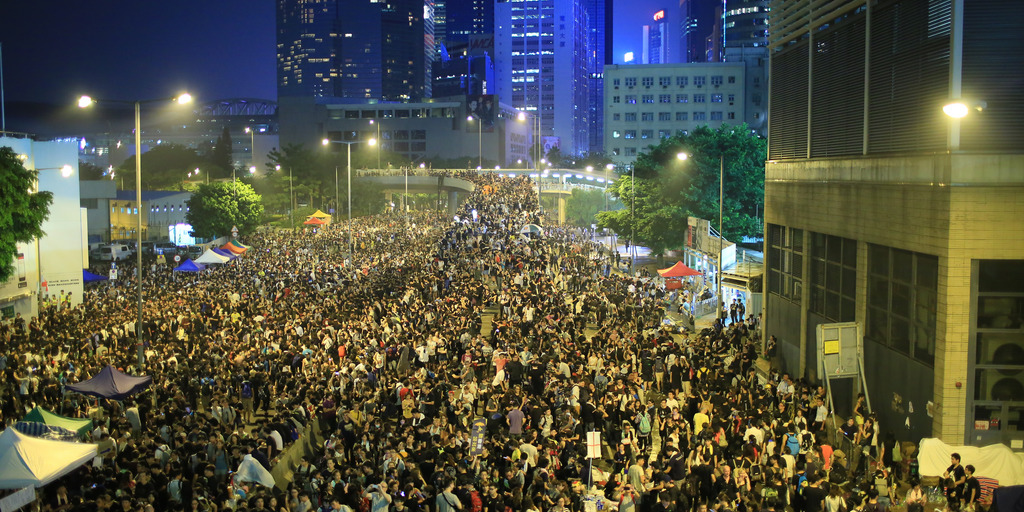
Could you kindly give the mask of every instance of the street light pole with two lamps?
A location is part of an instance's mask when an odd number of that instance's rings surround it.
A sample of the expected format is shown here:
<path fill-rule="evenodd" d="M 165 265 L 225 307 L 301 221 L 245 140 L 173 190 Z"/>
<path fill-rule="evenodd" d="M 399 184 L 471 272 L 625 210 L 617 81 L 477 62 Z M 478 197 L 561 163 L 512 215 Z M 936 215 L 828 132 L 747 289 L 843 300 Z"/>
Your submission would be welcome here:
<path fill-rule="evenodd" d="M 352 220 L 352 199 L 351 176 L 351 146 L 362 141 L 351 141 L 331 140 L 325 137 L 321 142 L 325 147 L 332 143 L 343 144 L 347 145 L 347 171 L 348 193 L 348 205 L 347 226 L 349 242 L 350 256 L 354 255 L 354 242 L 351 222 Z M 335 204 L 338 205 L 339 199 L 338 170 L 336 165 L 336 191 L 336 198 Z M 371 146 L 376 145 L 377 141 L 371 138 L 366 142 Z"/>
<path fill-rule="evenodd" d="M 138 209 L 136 239 L 137 267 L 136 275 L 137 281 L 137 319 L 136 323 L 137 363 L 140 371 L 144 365 L 143 328 L 142 324 L 143 310 L 142 222 L 141 175 L 141 119 L 140 112 L 142 103 L 166 102 L 172 101 L 180 105 L 192 102 L 192 96 L 186 92 L 175 97 L 147 100 L 128 101 L 116 100 L 97 100 L 87 96 L 81 96 L 78 101 L 79 108 L 87 108 L 98 102 L 109 103 L 134 104 L 134 123 L 136 182 L 136 205 Z"/>

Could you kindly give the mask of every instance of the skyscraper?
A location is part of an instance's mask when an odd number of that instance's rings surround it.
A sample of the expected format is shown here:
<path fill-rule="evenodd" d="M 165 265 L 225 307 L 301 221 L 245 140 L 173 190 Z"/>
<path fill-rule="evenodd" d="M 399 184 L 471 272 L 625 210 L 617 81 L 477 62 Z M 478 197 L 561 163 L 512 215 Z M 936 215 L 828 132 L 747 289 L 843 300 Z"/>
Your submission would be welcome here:
<path fill-rule="evenodd" d="M 613 0 L 588 0 L 587 9 L 589 25 L 589 43 L 591 47 L 590 78 L 589 88 L 590 100 L 590 131 L 589 152 L 604 152 L 604 87 L 603 72 L 604 66 L 613 63 Z"/>
<path fill-rule="evenodd" d="M 282 97 L 337 97 L 399 101 L 430 97 L 430 73 L 434 54 L 433 31 L 433 10 L 431 0 L 389 0 L 382 2 L 369 0 L 326 0 L 277 0 L 277 42 L 278 94 Z"/>
<path fill-rule="evenodd" d="M 590 131 L 590 102 L 589 87 L 593 50 L 589 45 L 589 30 L 587 10 L 584 0 L 507 0 L 495 4 L 495 44 L 497 92 L 501 100 L 540 117 L 540 135 L 545 146 L 557 145 L 563 154 L 580 154 L 589 151 Z"/>
<path fill-rule="evenodd" d="M 680 0 L 679 5 L 680 19 L 679 42 L 679 62 L 685 63 L 700 62 L 716 62 L 721 60 L 720 55 L 722 51 L 721 32 L 721 19 L 725 4 L 725 0 Z"/>
<path fill-rule="evenodd" d="M 768 40 L 768 28 L 769 0 L 726 0 L 726 9 L 724 17 L 725 47 L 766 47 Z"/>
<path fill-rule="evenodd" d="M 668 63 L 669 56 L 668 47 L 669 36 L 668 31 L 668 24 L 664 10 L 659 10 L 653 16 L 653 23 L 649 25 L 643 25 L 643 31 L 642 64 L 655 64 Z"/>
<path fill-rule="evenodd" d="M 445 31 L 444 38 L 437 42 L 450 46 L 459 43 L 469 43 L 470 36 L 492 34 L 494 30 L 494 0 L 440 0 L 435 2 L 435 6 L 443 6 Z"/>

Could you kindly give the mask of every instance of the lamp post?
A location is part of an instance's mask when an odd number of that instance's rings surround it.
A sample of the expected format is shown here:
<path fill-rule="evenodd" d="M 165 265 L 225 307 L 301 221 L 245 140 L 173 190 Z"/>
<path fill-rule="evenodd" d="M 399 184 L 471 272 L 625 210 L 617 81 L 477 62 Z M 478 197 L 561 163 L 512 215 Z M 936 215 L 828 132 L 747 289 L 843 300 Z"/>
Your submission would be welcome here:
<path fill-rule="evenodd" d="M 377 132 L 376 140 L 379 141 L 381 140 L 380 135 L 380 123 L 375 121 L 374 119 L 370 119 L 369 123 L 376 126 Z M 377 144 L 377 169 L 380 170 L 381 168 L 381 157 L 380 159 L 381 144 Z"/>
<path fill-rule="evenodd" d="M 255 129 L 248 126 L 244 128 L 244 132 L 250 134 L 251 143 L 250 148 L 250 166 L 255 166 L 255 146 L 254 141 Z"/>
<path fill-rule="evenodd" d="M 291 228 L 294 232 L 293 190 L 292 170 L 290 166 L 289 167 L 289 213 Z M 279 165 L 275 165 L 275 170 L 280 171 L 282 166 L 278 164 Z"/>
<path fill-rule="evenodd" d="M 467 122 L 471 122 L 475 119 L 478 125 L 478 170 L 482 170 L 482 128 L 483 124 L 481 119 L 477 116 L 473 115 L 467 116 Z"/>
<path fill-rule="evenodd" d="M 181 105 L 191 102 L 192 98 L 190 94 L 184 93 L 175 97 L 141 101 L 96 100 L 88 96 L 81 96 L 78 101 L 79 108 L 86 108 L 100 101 L 108 103 L 134 104 L 134 123 L 136 183 L 136 204 L 139 210 L 137 217 L 136 247 L 137 259 L 137 317 L 136 321 L 137 343 L 137 364 L 140 372 L 144 366 L 143 329 L 142 325 L 143 309 L 143 297 L 142 232 L 141 165 L 141 120 L 140 112 L 142 103 L 164 102 L 173 101 Z"/>
<path fill-rule="evenodd" d="M 351 146 L 362 141 L 347 141 L 331 140 L 326 138 L 322 140 L 322 145 L 327 146 L 332 143 L 345 144 L 347 147 L 347 172 L 348 194 L 348 203 L 347 226 L 350 252 L 350 256 L 354 254 L 354 242 L 351 222 L 352 218 L 352 199 L 351 176 Z M 335 189 L 336 195 L 336 206 L 339 200 L 338 183 L 338 170 L 336 165 L 336 185 Z M 366 142 L 370 145 L 376 145 L 376 139 L 371 139 Z"/>
<path fill-rule="evenodd" d="M 722 295 L 723 291 L 722 275 L 724 266 L 722 258 L 723 254 L 723 243 L 724 235 L 722 230 L 724 179 L 724 153 L 720 153 L 719 196 L 718 233 L 719 237 L 718 258 L 717 287 L 717 309 L 716 318 L 722 318 L 723 314 L 723 299 Z"/>

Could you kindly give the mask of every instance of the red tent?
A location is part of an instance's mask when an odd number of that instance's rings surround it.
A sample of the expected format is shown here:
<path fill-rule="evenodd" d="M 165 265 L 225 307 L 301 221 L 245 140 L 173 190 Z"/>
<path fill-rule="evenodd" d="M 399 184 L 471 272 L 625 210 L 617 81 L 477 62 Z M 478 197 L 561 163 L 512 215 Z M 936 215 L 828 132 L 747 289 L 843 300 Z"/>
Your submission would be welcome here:
<path fill-rule="evenodd" d="M 666 278 L 677 277 L 681 277 L 701 275 L 701 272 L 688 267 L 680 261 L 670 267 L 665 269 L 660 269 L 657 271 L 661 276 Z"/>
<path fill-rule="evenodd" d="M 322 225 L 327 223 L 328 222 L 324 220 L 316 217 L 310 217 L 309 219 L 304 222 L 304 224 L 309 225 Z"/>

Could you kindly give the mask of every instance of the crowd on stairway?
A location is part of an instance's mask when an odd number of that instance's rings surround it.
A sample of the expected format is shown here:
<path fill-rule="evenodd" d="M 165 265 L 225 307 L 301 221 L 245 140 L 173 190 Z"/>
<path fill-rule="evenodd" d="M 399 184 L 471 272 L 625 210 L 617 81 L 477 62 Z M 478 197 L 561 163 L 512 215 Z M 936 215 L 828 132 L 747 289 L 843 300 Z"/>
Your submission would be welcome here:
<path fill-rule="evenodd" d="M 454 218 L 429 211 L 356 218 L 351 233 L 342 225 L 298 232 L 261 231 L 245 238 L 250 250 L 230 265 L 185 276 L 155 265 L 144 269 L 143 372 L 154 378 L 151 389 L 119 403 L 64 392 L 65 385 L 86 379 L 108 364 L 132 373 L 137 371 L 135 287 L 130 266 L 122 280 L 89 288 L 80 307 L 46 306 L 36 318 L 0 325 L 0 368 L 4 375 L 0 412 L 8 426 L 36 404 L 66 416 L 95 418 L 90 441 L 100 444 L 98 459 L 43 489 L 44 510 L 231 510 L 308 512 L 313 510 L 550 511 L 597 509 L 718 512 L 792 509 L 812 512 L 868 509 L 880 496 L 843 501 L 849 490 L 826 486 L 870 468 L 849 463 L 826 442 L 824 392 L 776 370 L 758 371 L 760 328 L 755 317 L 739 318 L 699 332 L 681 332 L 664 323 L 666 296 L 657 280 L 632 277 L 612 270 L 612 253 L 577 229 L 552 227 L 537 235 L 521 228 L 541 218 L 529 179 L 463 172 L 477 187 Z M 282 462 L 282 452 L 316 434 L 316 446 L 271 489 L 245 481 L 233 472 L 247 455 L 269 470 Z M 882 458 L 886 447 L 867 410 L 855 434 L 857 446 Z M 588 451 L 588 432 L 600 432 L 600 443 Z"/>

